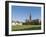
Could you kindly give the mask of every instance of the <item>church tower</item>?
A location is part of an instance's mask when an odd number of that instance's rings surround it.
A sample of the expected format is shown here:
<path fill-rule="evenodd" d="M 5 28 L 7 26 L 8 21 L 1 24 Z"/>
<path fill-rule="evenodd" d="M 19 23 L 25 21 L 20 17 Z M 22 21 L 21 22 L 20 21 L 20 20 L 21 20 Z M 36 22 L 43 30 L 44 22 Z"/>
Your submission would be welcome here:
<path fill-rule="evenodd" d="M 31 14 L 30 12 L 29 18 L 29 22 L 31 22 L 32 18 L 31 20 Z"/>

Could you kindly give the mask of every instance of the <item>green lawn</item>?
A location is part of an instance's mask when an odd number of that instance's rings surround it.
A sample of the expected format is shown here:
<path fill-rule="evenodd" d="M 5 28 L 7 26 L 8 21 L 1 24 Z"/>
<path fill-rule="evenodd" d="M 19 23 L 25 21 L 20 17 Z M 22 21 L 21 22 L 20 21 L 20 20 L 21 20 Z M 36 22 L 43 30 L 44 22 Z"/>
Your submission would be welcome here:
<path fill-rule="evenodd" d="M 28 30 L 40 30 L 41 29 L 41 25 L 15 25 L 13 26 L 12 24 L 12 31 L 17 31 Z"/>

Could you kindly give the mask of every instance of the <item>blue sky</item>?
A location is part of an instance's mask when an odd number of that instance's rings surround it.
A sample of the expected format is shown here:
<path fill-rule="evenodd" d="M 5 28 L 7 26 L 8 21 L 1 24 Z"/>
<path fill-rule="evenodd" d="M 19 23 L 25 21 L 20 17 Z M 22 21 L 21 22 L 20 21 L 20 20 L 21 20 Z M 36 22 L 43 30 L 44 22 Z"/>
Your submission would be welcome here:
<path fill-rule="evenodd" d="M 32 20 L 36 19 L 40 19 L 41 17 L 41 7 L 37 7 L 31 6 L 15 6 L 13 5 L 11 10 L 12 12 L 12 20 L 17 21 L 26 21 L 24 20 L 29 19 L 30 14 L 31 12 Z"/>

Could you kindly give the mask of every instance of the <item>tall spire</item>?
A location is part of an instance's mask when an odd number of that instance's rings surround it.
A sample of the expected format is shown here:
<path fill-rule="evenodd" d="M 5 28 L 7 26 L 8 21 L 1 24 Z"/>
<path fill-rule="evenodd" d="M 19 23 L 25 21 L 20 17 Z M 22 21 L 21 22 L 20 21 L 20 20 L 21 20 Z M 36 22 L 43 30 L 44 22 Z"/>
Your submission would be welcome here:
<path fill-rule="evenodd" d="M 31 12 L 29 16 L 29 20 L 31 23 Z"/>

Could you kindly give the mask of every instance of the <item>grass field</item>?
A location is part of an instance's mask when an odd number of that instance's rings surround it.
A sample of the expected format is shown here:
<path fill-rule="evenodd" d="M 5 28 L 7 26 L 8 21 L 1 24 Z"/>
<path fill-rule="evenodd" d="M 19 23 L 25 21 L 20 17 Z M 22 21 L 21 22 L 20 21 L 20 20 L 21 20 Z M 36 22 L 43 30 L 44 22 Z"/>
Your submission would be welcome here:
<path fill-rule="evenodd" d="M 12 31 L 18 31 L 29 30 L 40 30 L 41 29 L 41 25 L 12 25 Z"/>

